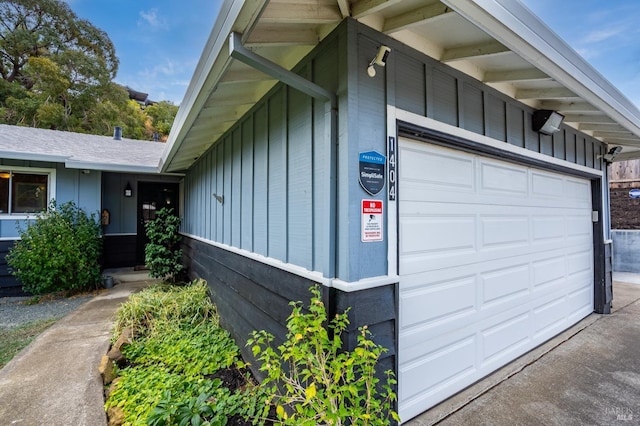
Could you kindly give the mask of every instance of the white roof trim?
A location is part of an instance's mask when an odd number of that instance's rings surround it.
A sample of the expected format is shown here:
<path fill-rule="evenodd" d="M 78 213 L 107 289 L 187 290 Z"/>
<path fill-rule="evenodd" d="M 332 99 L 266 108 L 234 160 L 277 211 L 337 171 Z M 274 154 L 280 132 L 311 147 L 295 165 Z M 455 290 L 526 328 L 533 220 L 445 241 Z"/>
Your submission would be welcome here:
<path fill-rule="evenodd" d="M 76 161 L 71 158 L 65 160 L 64 162 L 66 168 L 73 169 L 79 169 L 96 170 L 108 172 L 138 173 L 147 174 L 158 174 L 158 167 L 146 166 L 126 165 L 120 164 Z"/>
<path fill-rule="evenodd" d="M 63 163 L 70 157 L 66 156 L 50 154 L 32 153 L 9 151 L 0 151 L 0 158 L 9 159 L 26 160 L 31 161 L 50 162 Z"/>

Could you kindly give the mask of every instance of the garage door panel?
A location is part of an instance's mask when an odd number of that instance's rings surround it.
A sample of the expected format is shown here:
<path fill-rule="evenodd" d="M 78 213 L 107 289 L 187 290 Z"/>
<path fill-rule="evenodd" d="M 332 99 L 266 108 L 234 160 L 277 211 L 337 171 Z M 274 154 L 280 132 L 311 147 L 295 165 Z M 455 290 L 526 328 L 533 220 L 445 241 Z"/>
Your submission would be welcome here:
<path fill-rule="evenodd" d="M 554 240 L 560 240 L 564 239 L 566 230 L 564 217 L 560 215 L 549 215 L 545 216 L 538 216 L 533 218 L 532 223 L 533 240 L 545 243 Z"/>
<path fill-rule="evenodd" d="M 580 206 L 584 207 L 588 209 L 591 207 L 590 199 L 591 195 L 591 187 L 589 182 L 583 180 L 579 180 L 570 178 L 566 178 L 564 185 L 565 185 L 565 193 L 567 200 L 574 201 L 576 206 Z"/>
<path fill-rule="evenodd" d="M 402 252 L 399 265 L 403 276 L 408 276 L 425 272 L 451 268 L 460 268 L 470 265 L 474 271 L 497 269 L 509 265 L 515 265 L 523 262 L 538 261 L 549 259 L 553 256 L 564 256 L 569 252 L 561 240 L 546 244 L 519 245 L 505 246 L 486 246 L 479 250 L 467 249 L 444 251 L 417 252 L 407 255 Z"/>
<path fill-rule="evenodd" d="M 576 237 L 591 238 L 592 232 L 592 222 L 590 214 L 584 214 L 580 215 L 567 215 L 567 237 Z"/>
<path fill-rule="evenodd" d="M 532 181 L 532 199 L 554 199 L 561 200 L 565 199 L 564 182 L 562 178 L 558 176 L 550 175 L 551 174 L 535 171 L 531 171 Z"/>
<path fill-rule="evenodd" d="M 403 169 L 399 170 L 399 178 L 408 183 L 415 182 L 428 187 L 432 190 L 448 191 L 450 190 L 459 191 L 464 189 L 473 190 L 475 181 L 475 169 L 473 157 L 455 155 L 437 150 L 409 149 L 400 152 L 398 161 L 406 165 Z"/>
<path fill-rule="evenodd" d="M 593 259 L 591 250 L 586 250 L 572 253 L 570 253 L 567 257 L 568 262 L 567 267 L 567 271 L 569 275 L 581 273 L 590 273 L 592 269 L 592 265 Z"/>
<path fill-rule="evenodd" d="M 492 326 L 482 330 L 480 334 L 482 343 L 482 358 L 481 365 L 485 367 L 488 363 L 497 361 L 500 358 L 510 357 L 513 352 L 517 352 L 519 348 L 525 345 L 530 339 L 529 334 L 523 334 L 522 330 L 528 328 L 530 323 L 530 312 L 525 312 L 503 319 L 493 319 L 491 322 Z"/>
<path fill-rule="evenodd" d="M 442 387 L 450 386 L 452 382 L 459 381 L 473 374 L 475 370 L 476 334 L 450 336 L 432 341 L 430 347 L 423 348 L 424 356 L 405 362 L 399 373 L 399 390 L 409 403 L 416 395 L 424 398 L 440 391 Z M 431 389 L 424 393 L 425 387 Z"/>
<path fill-rule="evenodd" d="M 547 257 L 532 262 L 533 276 L 533 283 L 534 289 L 538 289 L 542 290 L 541 287 L 549 285 L 564 278 L 566 274 L 566 263 L 564 257 L 555 255 L 552 257 Z"/>
<path fill-rule="evenodd" d="M 490 271 L 481 274 L 480 283 L 481 281 L 482 299 L 483 307 L 489 306 L 497 303 L 501 303 L 507 298 L 522 296 L 530 291 L 530 265 L 527 263 Z"/>
<path fill-rule="evenodd" d="M 528 175 L 526 171 L 516 167 L 512 167 L 504 163 L 488 162 L 490 161 L 480 161 L 479 169 L 481 174 L 480 178 L 479 193 L 484 194 L 488 193 L 495 195 L 501 193 L 505 193 L 511 196 L 519 194 L 525 196 L 528 192 L 529 188 Z"/>
<path fill-rule="evenodd" d="M 529 220 L 528 216 L 509 215 L 481 215 L 479 219 L 481 231 L 481 244 L 483 247 L 508 245 L 510 246 L 527 244 L 529 239 Z"/>
<path fill-rule="evenodd" d="M 551 333 L 556 334 L 563 330 L 566 326 L 567 319 L 566 310 L 566 297 L 556 298 L 557 299 L 547 300 L 535 307 L 533 311 L 534 339 L 538 339 L 543 338 Z"/>
<path fill-rule="evenodd" d="M 403 220 L 400 226 L 400 232 L 402 236 L 400 251 L 404 254 L 438 252 L 444 252 L 466 250 L 473 250 L 475 245 L 475 216 L 455 216 L 451 217 L 431 215 L 424 217 L 410 217 Z"/>
<path fill-rule="evenodd" d="M 402 303 L 409 309 L 403 309 L 400 313 L 401 327 L 408 327 L 423 323 L 432 323 L 435 327 L 439 323 L 448 321 L 453 316 L 459 318 L 475 310 L 476 301 L 475 292 L 476 285 L 475 276 L 458 278 L 453 281 L 441 282 L 431 285 L 418 287 L 412 291 L 402 292 L 400 296 Z"/>
<path fill-rule="evenodd" d="M 557 334 L 593 311 L 593 262 L 590 181 L 423 143 L 400 140 L 400 159 L 411 158 L 413 170 L 401 172 L 407 165 L 399 161 L 399 297 L 399 403 L 401 417 L 408 419 L 474 382 Z M 461 164 L 464 177 L 447 184 L 452 171 L 430 170 L 417 158 L 430 158 L 431 163 Z"/>

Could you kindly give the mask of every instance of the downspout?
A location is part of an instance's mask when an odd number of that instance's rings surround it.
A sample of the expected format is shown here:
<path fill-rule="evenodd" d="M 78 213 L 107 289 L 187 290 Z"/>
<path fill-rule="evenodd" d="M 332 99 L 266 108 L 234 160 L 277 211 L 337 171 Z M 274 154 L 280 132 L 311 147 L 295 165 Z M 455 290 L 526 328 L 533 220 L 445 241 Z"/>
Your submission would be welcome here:
<path fill-rule="evenodd" d="M 326 203 L 329 208 L 329 226 L 325 242 L 325 247 L 328 252 L 323 274 L 331 282 L 336 273 L 336 196 L 337 190 L 336 186 L 337 166 L 337 98 L 336 94 L 249 50 L 242 45 L 241 35 L 235 32 L 231 32 L 229 38 L 229 56 L 242 62 L 311 97 L 325 102 L 325 114 L 329 115 L 329 134 L 328 161 L 327 170 L 329 178 L 329 185 Z"/>

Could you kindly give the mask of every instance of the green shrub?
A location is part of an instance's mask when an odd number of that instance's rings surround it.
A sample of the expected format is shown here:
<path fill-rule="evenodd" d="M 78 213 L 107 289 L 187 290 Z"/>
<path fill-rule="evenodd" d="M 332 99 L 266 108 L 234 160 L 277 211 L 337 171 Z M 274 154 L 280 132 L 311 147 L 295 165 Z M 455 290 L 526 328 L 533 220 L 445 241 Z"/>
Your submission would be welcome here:
<path fill-rule="evenodd" d="M 155 278 L 159 278 L 174 282 L 178 275 L 182 272 L 184 268 L 182 264 L 182 252 L 179 248 L 180 237 L 179 230 L 181 219 L 173 214 L 173 209 L 162 208 L 156 214 L 156 218 L 146 223 L 145 228 L 148 237 L 150 241 L 145 247 L 145 263 L 149 267 L 151 276 Z"/>
<path fill-rule="evenodd" d="M 312 296 L 308 313 L 303 313 L 301 302 L 292 302 L 293 310 L 287 322 L 288 331 L 286 341 L 275 350 L 270 345 L 275 337 L 264 331 L 254 331 L 248 342 L 254 355 L 261 363 L 260 369 L 268 375 L 262 383 L 274 406 L 279 420 L 286 425 L 388 425 L 391 419 L 399 422 L 399 416 L 391 409 L 396 396 L 391 387 L 396 383 L 391 371 L 386 371 L 387 381 L 381 387 L 375 373 L 375 367 L 380 356 L 386 349 L 370 341 L 370 332 L 366 326 L 359 329 L 358 346 L 351 352 L 342 351 L 341 335 L 349 323 L 346 312 L 338 315 L 328 323 L 332 336 L 327 328 L 326 310 L 320 298 L 320 290 L 316 287 L 311 287 Z"/>
<path fill-rule="evenodd" d="M 17 241 L 7 256 L 7 262 L 13 273 L 22 283 L 25 291 L 36 294 L 70 290 L 83 290 L 95 287 L 101 282 L 101 268 L 99 262 L 102 250 L 101 227 L 94 212 L 90 215 L 70 201 L 59 206 L 52 200 L 46 212 L 37 215 L 34 221 L 30 222 L 25 229 L 18 228 L 21 239 Z"/>

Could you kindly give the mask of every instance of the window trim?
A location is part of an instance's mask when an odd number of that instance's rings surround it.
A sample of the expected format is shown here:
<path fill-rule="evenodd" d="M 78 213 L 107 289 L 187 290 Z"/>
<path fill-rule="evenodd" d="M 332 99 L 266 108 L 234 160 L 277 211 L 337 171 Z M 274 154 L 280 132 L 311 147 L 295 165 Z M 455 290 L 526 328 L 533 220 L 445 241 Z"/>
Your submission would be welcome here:
<path fill-rule="evenodd" d="M 47 186 L 48 196 L 47 205 L 55 198 L 56 186 L 56 169 L 52 168 L 47 168 L 25 167 L 18 166 L 0 165 L 0 171 L 7 171 L 13 173 L 33 174 L 40 175 L 47 175 Z M 33 218 L 37 213 L 0 213 L 0 220 L 17 220 Z"/>

